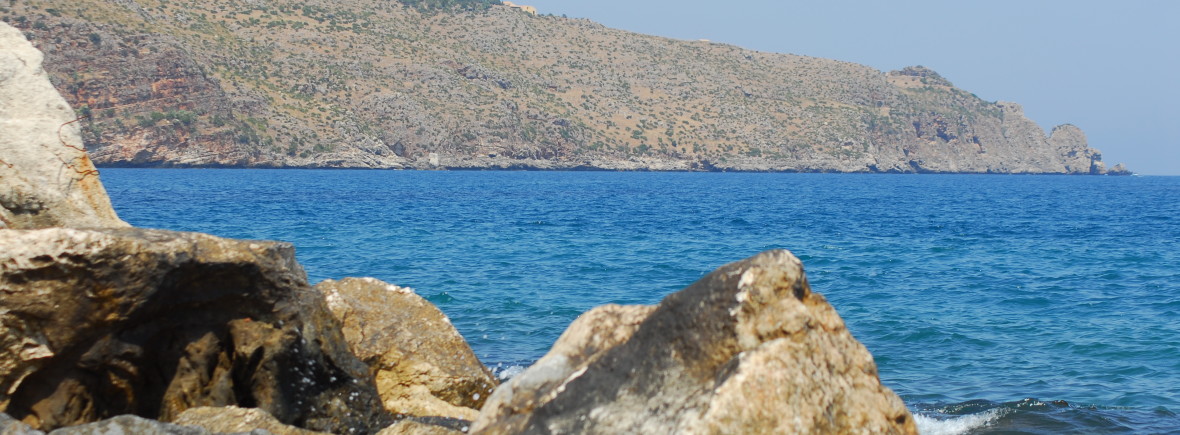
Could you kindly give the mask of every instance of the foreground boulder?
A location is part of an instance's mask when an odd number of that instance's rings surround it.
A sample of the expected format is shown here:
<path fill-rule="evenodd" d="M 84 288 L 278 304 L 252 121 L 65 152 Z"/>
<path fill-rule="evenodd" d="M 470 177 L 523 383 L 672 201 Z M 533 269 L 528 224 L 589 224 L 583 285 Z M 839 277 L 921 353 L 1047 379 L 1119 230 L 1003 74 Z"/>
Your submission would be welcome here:
<path fill-rule="evenodd" d="M 476 421 L 472 432 L 491 433 L 917 433 L 914 420 L 898 396 L 880 383 L 871 354 L 850 335 L 840 317 L 821 295 L 810 291 L 801 263 L 787 251 L 770 251 L 743 261 L 726 265 L 685 289 L 664 299 L 655 309 L 612 307 L 593 311 L 576 321 L 545 358 L 496 390 Z"/>
<path fill-rule="evenodd" d="M 117 217 L 95 169 L 85 151 L 74 112 L 51 84 L 42 66 L 42 53 L 33 47 L 18 30 L 0 21 L 0 228 L 32 229 L 59 226 L 86 227 L 124 227 L 128 225 Z"/>
<path fill-rule="evenodd" d="M 135 229 L 56 229 L 0 231 L 0 375 L 0 410 L 41 430 L 87 423 L 128 413 L 169 422 L 191 407 L 232 405 L 261 408 L 284 424 L 333 433 L 373 433 L 391 424 L 391 418 L 382 408 L 368 368 L 349 351 L 338 322 L 328 310 L 322 295 L 310 288 L 289 244 L 223 239 L 203 234 Z"/>
<path fill-rule="evenodd" d="M 434 416 L 473 420 L 497 384 L 493 375 L 478 359 L 470 347 L 445 315 L 436 307 L 407 288 L 399 287 L 370 278 L 351 278 L 338 281 L 327 280 L 314 287 L 324 294 L 331 310 L 343 323 L 343 333 L 352 351 L 372 369 L 385 409 L 398 414 L 420 416 Z"/>

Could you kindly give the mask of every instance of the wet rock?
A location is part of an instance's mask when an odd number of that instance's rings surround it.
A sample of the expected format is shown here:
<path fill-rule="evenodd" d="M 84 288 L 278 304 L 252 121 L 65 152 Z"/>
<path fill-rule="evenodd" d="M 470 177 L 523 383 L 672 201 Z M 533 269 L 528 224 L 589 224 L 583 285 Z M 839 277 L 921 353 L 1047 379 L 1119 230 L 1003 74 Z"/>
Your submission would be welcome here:
<path fill-rule="evenodd" d="M 281 423 L 271 415 L 258 408 L 243 408 L 234 406 L 224 407 L 203 407 L 191 408 L 181 413 L 173 422 L 180 425 L 200 427 L 215 433 L 231 433 L 248 432 L 260 429 L 275 435 L 322 435 L 326 433 L 307 430 Z"/>
<path fill-rule="evenodd" d="M 0 21 L 0 228 L 32 229 L 59 226 L 86 227 L 124 227 L 128 225 L 117 217 L 95 169 L 84 149 L 75 114 L 50 82 L 42 66 L 43 54 L 31 45 L 19 30 Z"/>
<path fill-rule="evenodd" d="M 570 353 L 575 346 L 558 346 L 537 365 L 501 387 L 483 410 L 472 432 L 491 433 L 917 433 L 913 419 L 898 396 L 880 383 L 872 356 L 847 330 L 842 320 L 821 295 L 811 292 L 800 262 L 787 251 L 770 251 L 743 261 L 726 265 L 681 291 L 669 296 L 647 315 L 640 310 L 606 316 L 603 328 L 586 325 L 591 319 L 576 320 L 570 331 L 599 330 L 589 333 L 567 331 L 560 342 L 579 335 L 583 353 Z M 624 325 L 639 321 L 632 334 L 625 330 L 608 337 L 611 322 Z M 541 363 L 563 359 L 563 364 Z"/>
<path fill-rule="evenodd" d="M 294 259 L 294 249 L 285 243 L 223 239 L 203 234 L 136 229 L 54 229 L 0 231 L 0 354 L 0 410 L 43 430 L 81 424 L 128 413 L 169 422 L 191 407 L 232 405 L 260 408 L 286 424 L 319 431 L 371 433 L 392 423 L 384 411 L 366 366 L 349 352 L 337 321 L 328 310 L 322 295 L 308 286 L 304 272 Z"/>
<path fill-rule="evenodd" d="M 338 281 L 327 280 L 317 285 L 316 289 L 323 293 L 333 314 L 342 321 L 344 335 L 352 351 L 370 366 L 386 410 L 402 415 L 448 417 L 473 420 L 497 384 L 492 374 L 478 359 L 448 318 L 436 307 L 407 288 L 399 287 L 370 278 L 351 278 Z"/>

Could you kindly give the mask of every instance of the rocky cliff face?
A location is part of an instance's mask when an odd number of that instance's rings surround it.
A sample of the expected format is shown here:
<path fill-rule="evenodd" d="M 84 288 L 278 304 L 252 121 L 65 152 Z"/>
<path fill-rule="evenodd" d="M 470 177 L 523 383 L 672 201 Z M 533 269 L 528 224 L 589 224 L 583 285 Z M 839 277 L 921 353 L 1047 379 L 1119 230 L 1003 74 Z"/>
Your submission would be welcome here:
<path fill-rule="evenodd" d="M 414 168 L 504 168 L 902 172 L 1104 173 L 1099 152 L 1088 147 L 1081 132 L 1048 136 L 1014 104 L 985 102 L 928 69 L 914 66 L 886 74 L 860 65 L 803 56 L 757 52 L 721 44 L 681 41 L 612 30 L 588 21 L 533 15 L 499 6 L 482 11 L 424 13 L 396 2 L 373 0 L 322 1 L 306 0 L 181 2 L 48 0 L 13 3 L 0 9 L 0 18 L 26 31 L 47 54 L 56 86 L 87 115 L 83 131 L 99 165 Z"/>

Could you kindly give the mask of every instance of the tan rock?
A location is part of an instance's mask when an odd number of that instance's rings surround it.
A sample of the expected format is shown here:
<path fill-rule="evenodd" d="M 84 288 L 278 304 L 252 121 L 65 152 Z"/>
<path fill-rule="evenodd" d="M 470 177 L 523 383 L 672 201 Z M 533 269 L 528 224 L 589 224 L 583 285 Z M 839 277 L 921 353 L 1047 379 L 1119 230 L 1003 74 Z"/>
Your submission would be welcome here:
<path fill-rule="evenodd" d="M 312 290 L 301 267 L 294 261 L 294 248 L 286 243 L 224 239 L 202 234 L 138 229 L 86 229 L 0 230 L 0 386 L 0 410 L 43 431 L 132 413 L 170 422 L 190 407 L 238 405 L 262 408 L 283 423 L 320 431 L 370 433 L 393 422 L 382 408 L 368 368 L 349 351 L 338 322 L 328 310 L 322 295 Z"/>
<path fill-rule="evenodd" d="M 547 399 L 538 396 L 553 392 L 573 374 L 582 371 L 612 348 L 628 340 L 646 318 L 655 310 L 656 306 L 623 306 L 611 304 L 597 307 L 579 316 L 558 339 L 547 354 L 531 366 L 497 388 L 482 409 L 473 426 L 472 432 L 477 432 L 493 424 L 503 425 L 506 420 L 518 419 L 527 414 L 530 408 Z"/>
<path fill-rule="evenodd" d="M 410 419 L 404 419 L 377 433 L 377 435 L 458 435 L 467 433 L 460 429 L 455 429 L 444 426 L 426 423 Z"/>
<path fill-rule="evenodd" d="M 215 433 L 231 433 L 248 432 L 258 429 L 263 429 L 274 435 L 322 435 L 326 433 L 307 430 L 284 424 L 268 413 L 258 408 L 243 408 L 234 406 L 224 407 L 198 407 L 185 410 L 173 421 L 173 424 L 200 427 Z"/>
<path fill-rule="evenodd" d="M 82 227 L 127 227 L 116 215 L 96 170 L 85 151 L 73 111 L 51 83 L 42 67 L 43 54 L 31 45 L 19 30 L 0 21 L 0 228 L 30 229 L 59 226 Z"/>
<path fill-rule="evenodd" d="M 811 292 L 800 262 L 787 251 L 771 251 L 721 268 L 683 290 L 667 297 L 629 334 L 624 331 L 601 340 L 582 338 L 583 354 L 570 358 L 575 340 L 557 347 L 545 360 L 588 361 L 584 364 L 537 364 L 500 388 L 481 412 L 472 432 L 489 433 L 879 433 L 917 434 L 915 422 L 900 399 L 880 383 L 871 354 L 849 334 L 842 320 L 821 295 Z M 644 313 L 636 309 L 625 316 L 590 316 L 604 319 L 606 325 L 640 320 Z M 570 329 L 608 331 L 610 327 L 588 327 L 581 318 Z M 562 337 L 605 337 L 601 334 L 576 332 Z"/>
<path fill-rule="evenodd" d="M 342 321 L 344 335 L 354 353 L 370 366 L 386 409 L 397 414 L 420 416 L 438 416 L 473 420 L 497 383 L 491 373 L 478 359 L 448 318 L 436 307 L 407 288 L 399 287 L 370 278 L 351 278 L 338 281 L 324 281 L 315 287 L 325 295 L 332 313 Z"/>

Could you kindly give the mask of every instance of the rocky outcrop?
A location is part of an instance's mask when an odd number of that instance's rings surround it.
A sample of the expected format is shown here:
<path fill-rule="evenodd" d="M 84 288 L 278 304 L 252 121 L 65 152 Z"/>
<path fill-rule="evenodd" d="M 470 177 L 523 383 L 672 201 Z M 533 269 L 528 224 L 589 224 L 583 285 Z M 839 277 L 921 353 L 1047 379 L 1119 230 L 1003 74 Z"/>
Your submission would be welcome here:
<path fill-rule="evenodd" d="M 398 414 L 416 416 L 434 416 L 473 420 L 497 384 L 490 371 L 483 365 L 446 316 L 436 307 L 407 288 L 399 287 L 370 278 L 351 278 L 338 281 L 327 280 L 314 287 L 325 295 L 329 309 L 343 322 L 343 333 L 352 351 L 372 369 L 385 409 Z"/>
<path fill-rule="evenodd" d="M 86 423 L 127 413 L 169 422 L 191 407 L 235 405 L 260 408 L 286 424 L 319 431 L 373 433 L 392 422 L 383 409 L 367 368 L 348 350 L 338 322 L 329 311 L 322 296 L 310 287 L 290 245 L 276 242 L 229 240 L 201 234 L 135 229 L 54 229 L 0 231 L 0 366 L 0 410 L 41 430 Z"/>
<path fill-rule="evenodd" d="M 1053 141 L 1015 105 L 984 101 L 926 67 L 910 67 L 887 73 L 857 64 L 803 56 L 757 52 L 723 44 L 669 39 L 615 30 L 584 20 L 520 14 L 503 7 L 477 11 L 424 13 L 383 0 L 343 0 L 307 7 L 254 2 L 236 9 L 218 1 L 184 5 L 170 1 L 146 9 L 134 1 L 44 0 L 16 3 L 0 15 L 35 37 L 52 61 L 48 64 L 58 86 L 74 105 L 91 110 L 84 129 L 99 164 L 127 166 L 211 166 L 460 169 L 464 168 L 873 172 L 1092 173 L 1100 154 L 1070 134 Z"/>
<path fill-rule="evenodd" d="M 203 407 L 190 408 L 181 413 L 172 423 L 179 425 L 199 427 L 214 433 L 244 433 L 259 429 L 264 430 L 273 435 L 327 435 L 326 433 L 307 430 L 284 424 L 279 421 L 271 415 L 258 408 L 243 408 L 235 406 Z"/>
<path fill-rule="evenodd" d="M 92 227 L 121 227 L 128 226 L 117 217 L 95 169 L 85 152 L 75 114 L 51 84 L 42 66 L 43 55 L 29 43 L 21 32 L 0 21 L 0 228 L 16 228 L 27 229 L 59 226 Z"/>
<path fill-rule="evenodd" d="M 787 251 L 772 251 L 720 268 L 682 291 L 668 296 L 655 309 L 607 307 L 578 320 L 540 363 L 500 387 L 481 412 L 473 431 L 479 433 L 917 433 L 914 421 L 899 398 L 880 383 L 872 357 L 850 334 L 839 317 L 822 296 L 810 291 L 800 262 Z"/>

